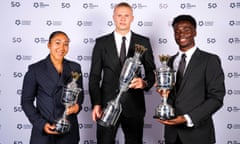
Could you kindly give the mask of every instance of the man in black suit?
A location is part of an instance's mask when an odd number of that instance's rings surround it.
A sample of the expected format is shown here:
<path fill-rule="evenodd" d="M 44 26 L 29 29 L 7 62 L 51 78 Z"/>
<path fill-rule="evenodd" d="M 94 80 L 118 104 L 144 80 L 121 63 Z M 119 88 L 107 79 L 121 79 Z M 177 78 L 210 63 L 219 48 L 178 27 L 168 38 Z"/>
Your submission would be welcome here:
<path fill-rule="evenodd" d="M 144 78 L 140 75 L 132 80 L 128 91 L 122 95 L 120 101 L 122 105 L 123 110 L 117 123 L 115 127 L 104 127 L 97 124 L 97 140 L 98 144 L 113 144 L 115 140 L 117 130 L 120 124 L 125 136 L 125 140 L 126 144 L 140 144 L 142 143 L 144 119 L 145 111 L 145 107 L 144 90 L 149 90 L 155 82 L 155 78 L 154 73 L 155 66 L 153 58 L 152 49 L 148 38 L 135 33 L 130 30 L 130 26 L 133 20 L 133 11 L 131 7 L 128 3 L 120 3 L 114 8 L 113 19 L 116 25 L 114 32 L 96 39 L 96 42 L 93 51 L 92 55 L 92 59 L 89 82 L 89 90 L 92 104 L 93 108 L 92 114 L 92 118 L 94 121 L 98 120 L 101 116 L 104 107 L 109 101 L 114 99 L 117 95 L 119 91 L 119 79 L 121 70 L 123 65 L 120 61 L 120 49 L 123 35 L 126 40 L 126 56 L 131 58 L 134 54 L 135 48 L 135 44 L 139 44 L 147 48 L 147 51 L 142 55 L 141 59 L 144 69 Z"/>
<path fill-rule="evenodd" d="M 176 118 L 169 120 L 161 121 L 163 120 L 157 120 L 165 125 L 165 138 L 166 144 L 214 144 L 216 140 L 215 139 L 215 135 L 214 126 L 213 122 L 212 115 L 222 107 L 225 93 L 224 74 L 219 57 L 217 55 L 206 52 L 199 49 L 195 44 L 194 38 L 196 35 L 196 21 L 192 16 L 188 15 L 180 15 L 174 19 L 172 24 L 174 31 L 175 40 L 179 47 L 179 51 L 178 54 L 170 58 L 169 63 L 168 63 L 170 67 L 180 70 L 182 66 L 180 63 L 177 69 L 173 66 L 177 66 L 181 58 L 181 54 L 185 54 L 185 62 L 182 62 L 186 65 L 183 71 L 183 76 L 179 76 L 177 73 L 177 79 L 175 87 L 171 91 L 168 98 L 168 103 L 172 105 L 175 109 Z"/>

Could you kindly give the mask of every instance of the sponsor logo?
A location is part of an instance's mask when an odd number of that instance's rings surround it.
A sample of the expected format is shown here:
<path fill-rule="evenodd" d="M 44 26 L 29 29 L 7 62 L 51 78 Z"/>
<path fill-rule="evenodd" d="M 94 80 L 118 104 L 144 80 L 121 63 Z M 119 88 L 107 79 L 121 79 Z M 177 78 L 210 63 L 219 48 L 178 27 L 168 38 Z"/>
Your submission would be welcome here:
<path fill-rule="evenodd" d="M 93 9 L 97 7 L 98 7 L 98 5 L 91 3 L 83 3 L 82 7 L 85 9 Z"/>
<path fill-rule="evenodd" d="M 24 25 L 31 25 L 31 21 L 29 20 L 23 20 L 17 19 L 16 18 L 15 23 L 17 26 Z"/>
<path fill-rule="evenodd" d="M 181 9 L 191 9 L 196 7 L 196 5 L 189 3 L 181 3 L 180 6 Z"/>
<path fill-rule="evenodd" d="M 33 5 L 34 8 L 45 8 L 51 6 L 49 4 L 42 2 L 34 2 Z"/>

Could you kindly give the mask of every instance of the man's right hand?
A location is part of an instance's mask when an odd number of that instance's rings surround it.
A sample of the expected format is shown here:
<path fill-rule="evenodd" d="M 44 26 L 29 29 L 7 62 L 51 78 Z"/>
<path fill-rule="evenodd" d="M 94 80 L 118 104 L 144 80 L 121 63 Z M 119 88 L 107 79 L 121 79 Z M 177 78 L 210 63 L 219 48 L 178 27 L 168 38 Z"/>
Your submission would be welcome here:
<path fill-rule="evenodd" d="M 101 116 L 102 114 L 102 110 L 101 105 L 95 105 L 92 112 L 92 117 L 93 121 L 97 121 Z"/>

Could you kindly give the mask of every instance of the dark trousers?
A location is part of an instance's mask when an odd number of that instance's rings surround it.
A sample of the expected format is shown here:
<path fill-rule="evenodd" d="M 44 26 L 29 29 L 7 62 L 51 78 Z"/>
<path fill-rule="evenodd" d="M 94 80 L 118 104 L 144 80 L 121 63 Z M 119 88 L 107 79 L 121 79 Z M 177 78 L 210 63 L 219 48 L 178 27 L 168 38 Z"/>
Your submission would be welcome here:
<path fill-rule="evenodd" d="M 181 141 L 181 139 L 179 137 L 178 135 L 175 142 L 170 142 L 166 141 L 165 144 L 183 144 Z"/>
<path fill-rule="evenodd" d="M 104 127 L 97 124 L 97 144 L 115 144 L 115 139 L 118 128 L 121 125 L 124 135 L 125 139 L 125 144 L 142 144 L 143 142 L 143 132 L 144 118 L 128 118 L 121 115 L 115 127 L 114 128 Z"/>

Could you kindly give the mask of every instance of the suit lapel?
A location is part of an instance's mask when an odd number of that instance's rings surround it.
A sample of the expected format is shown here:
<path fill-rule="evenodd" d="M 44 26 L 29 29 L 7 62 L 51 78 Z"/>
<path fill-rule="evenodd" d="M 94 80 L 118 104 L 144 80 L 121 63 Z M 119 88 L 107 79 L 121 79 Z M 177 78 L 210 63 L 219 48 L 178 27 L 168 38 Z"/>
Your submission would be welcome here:
<path fill-rule="evenodd" d="M 106 50 L 109 57 L 109 59 L 113 60 L 114 62 L 115 64 L 115 62 L 119 63 L 120 66 L 120 62 L 118 54 L 116 45 L 114 37 L 114 36 L 113 32 L 108 39 L 107 42 Z M 135 43 L 136 43 L 135 39 L 135 35 L 132 31 L 132 37 L 131 35 L 130 43 L 127 54 L 127 58 L 130 57 L 132 57 L 134 55 L 135 49 Z"/>
<path fill-rule="evenodd" d="M 106 53 L 108 58 L 115 64 L 120 65 L 120 60 L 118 54 L 116 45 L 114 37 L 114 36 L 113 32 L 108 39 L 106 43 L 107 44 L 106 47 Z"/>
<path fill-rule="evenodd" d="M 45 89 L 45 93 L 46 92 L 50 95 L 52 95 L 54 92 L 58 83 L 60 78 L 59 75 L 55 69 L 52 63 L 51 64 L 50 56 L 49 56 L 44 60 L 43 61 L 43 65 L 39 65 L 38 71 L 39 77 L 39 83 L 42 84 L 43 89 Z"/>
<path fill-rule="evenodd" d="M 180 93 L 184 87 L 187 81 L 190 81 L 189 77 L 191 72 L 195 69 L 195 67 L 199 66 L 200 61 L 201 63 L 200 54 L 201 54 L 199 49 L 196 49 L 196 50 L 193 54 L 185 71 L 184 78 L 183 76 L 182 82 L 181 84 L 178 92 Z"/>
<path fill-rule="evenodd" d="M 109 59 L 107 60 L 111 60 L 112 65 L 112 69 L 116 74 L 119 73 L 119 69 L 121 71 L 120 59 L 119 58 L 116 45 L 114 37 L 114 36 L 113 32 L 108 38 L 106 42 L 105 49 L 104 48 L 106 56 Z M 135 47 L 135 35 L 132 31 L 132 37 L 131 35 L 130 43 L 127 54 L 127 58 L 130 57 L 132 57 L 134 55 Z"/>
<path fill-rule="evenodd" d="M 58 74 L 53 65 L 51 62 L 50 58 L 49 56 L 46 60 L 46 67 L 48 68 L 44 69 L 44 70 L 43 74 L 46 76 L 43 77 L 47 77 L 44 79 L 49 81 L 46 84 L 49 89 L 49 95 L 53 94 L 60 89 L 65 85 L 71 80 L 71 69 L 68 63 L 64 60 L 63 65 L 63 71 L 61 75 L 61 76 Z"/>
<path fill-rule="evenodd" d="M 48 78 L 54 82 L 52 83 L 57 83 L 57 82 L 59 79 L 59 75 L 58 75 L 56 70 L 53 65 L 50 59 L 50 56 L 48 56 L 46 60 L 46 63 L 47 69 L 43 71 L 48 71 L 45 73 L 47 77 L 50 77 Z"/>
<path fill-rule="evenodd" d="M 65 59 L 63 62 L 63 70 L 60 81 L 59 81 L 58 85 L 63 86 L 63 85 L 67 85 L 68 83 L 72 81 L 72 74 L 71 76 L 72 70 L 69 64 Z"/>
<path fill-rule="evenodd" d="M 174 62 L 175 58 L 180 54 L 178 53 L 177 53 L 171 57 L 170 58 L 167 63 L 168 66 L 172 69 L 177 71 L 174 66 Z"/>
<path fill-rule="evenodd" d="M 131 33 L 132 33 L 130 41 L 129 50 L 128 48 L 127 58 L 130 57 L 132 57 L 133 56 L 135 51 L 135 46 L 136 42 L 135 39 L 136 41 L 135 35 L 132 31 Z"/>

